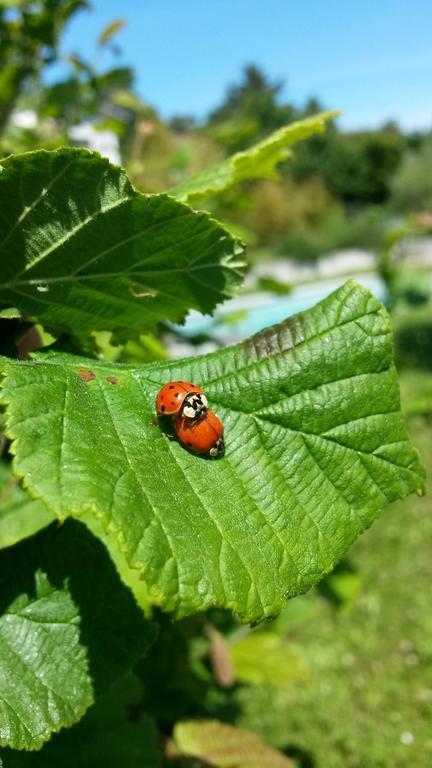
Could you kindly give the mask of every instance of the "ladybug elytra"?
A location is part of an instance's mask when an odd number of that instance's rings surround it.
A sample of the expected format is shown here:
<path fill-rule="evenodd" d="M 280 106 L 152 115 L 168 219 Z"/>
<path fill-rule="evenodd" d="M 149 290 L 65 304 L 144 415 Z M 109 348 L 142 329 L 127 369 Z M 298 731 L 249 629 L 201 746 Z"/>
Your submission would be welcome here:
<path fill-rule="evenodd" d="M 196 419 L 203 416 L 207 412 L 208 406 L 207 398 L 200 387 L 189 382 L 177 381 L 166 383 L 159 392 L 156 398 L 156 408 L 158 415 L 181 416 L 190 419 Z"/>
<path fill-rule="evenodd" d="M 191 419 L 180 416 L 175 416 L 173 420 L 176 433 L 181 443 L 192 452 L 197 454 L 206 455 L 212 458 L 216 458 L 222 455 L 224 451 L 224 441 L 223 437 L 224 427 L 214 412 L 208 410 L 200 419 Z"/>

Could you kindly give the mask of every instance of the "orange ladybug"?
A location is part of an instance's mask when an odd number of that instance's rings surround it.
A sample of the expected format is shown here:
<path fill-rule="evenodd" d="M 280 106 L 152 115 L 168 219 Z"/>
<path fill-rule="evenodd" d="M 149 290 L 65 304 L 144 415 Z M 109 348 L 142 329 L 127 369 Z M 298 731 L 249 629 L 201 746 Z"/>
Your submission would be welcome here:
<path fill-rule="evenodd" d="M 156 398 L 156 408 L 158 415 L 169 415 L 173 416 L 178 415 L 190 419 L 196 419 L 204 416 L 208 409 L 208 404 L 207 399 L 200 387 L 192 383 L 181 381 L 174 381 L 166 383 L 159 392 Z"/>
<path fill-rule="evenodd" d="M 216 458 L 222 455 L 224 451 L 224 441 L 223 437 L 224 427 L 214 412 L 207 410 L 206 414 L 199 419 L 190 419 L 179 416 L 175 416 L 173 420 L 176 433 L 180 442 L 193 453 L 207 455 L 212 458 Z"/>

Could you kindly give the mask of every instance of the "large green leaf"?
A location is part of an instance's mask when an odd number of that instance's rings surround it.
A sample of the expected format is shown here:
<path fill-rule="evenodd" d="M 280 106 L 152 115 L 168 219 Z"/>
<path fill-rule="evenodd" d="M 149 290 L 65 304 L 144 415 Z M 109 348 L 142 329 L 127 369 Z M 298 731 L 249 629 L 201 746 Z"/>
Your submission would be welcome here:
<path fill-rule="evenodd" d="M 143 333 L 162 320 L 181 321 L 191 308 L 210 313 L 216 304 L 232 294 L 241 278 L 243 269 L 242 246 L 205 213 L 198 213 L 167 195 L 144 195 L 134 190 L 125 173 L 97 154 L 84 149 L 64 148 L 53 152 L 39 151 L 10 157 L 0 163 L 0 306 L 18 308 L 24 313 L 35 317 L 49 328 L 76 332 L 111 330 L 128 338 L 138 332 Z"/>
<path fill-rule="evenodd" d="M 288 159 L 291 155 L 290 147 L 299 142 L 313 135 L 324 131 L 329 120 L 337 116 L 337 111 L 321 113 L 312 117 L 293 123 L 279 129 L 271 134 L 262 141 L 246 150 L 235 154 L 226 160 L 194 175 L 181 184 L 169 191 L 179 200 L 196 204 L 203 199 L 211 197 L 222 192 L 231 186 L 243 180 L 247 179 L 276 177 L 276 166 L 281 162 Z"/>
<path fill-rule="evenodd" d="M 130 593 L 122 584 L 104 547 L 78 522 L 69 520 L 60 528 L 56 523 L 28 540 L 0 552 L 0 745 L 29 750 L 40 748 L 53 732 L 77 722 L 94 700 L 94 696 L 127 670 L 145 651 L 154 634 L 154 627 L 143 618 Z"/>
<path fill-rule="evenodd" d="M 40 356 L 32 362 L 4 361 L 3 401 L 8 405 L 8 434 L 12 438 L 16 472 L 24 478 L 32 492 L 60 517 L 92 513 L 114 532 L 130 564 L 142 572 L 152 600 L 181 616 L 216 605 L 234 610 L 245 620 L 255 621 L 279 612 L 286 598 L 307 590 L 334 566 L 357 536 L 367 528 L 388 501 L 423 490 L 424 472 L 410 443 L 400 412 L 399 389 L 392 357 L 392 341 L 388 315 L 380 303 L 365 289 L 350 281 L 315 307 L 238 345 L 200 358 L 133 366 L 88 361 L 64 355 Z M 155 396 L 160 386 L 171 379 L 191 380 L 202 385 L 225 425 L 226 453 L 219 461 L 209 461 L 187 452 L 178 442 L 166 440 L 165 427 L 151 425 Z"/>

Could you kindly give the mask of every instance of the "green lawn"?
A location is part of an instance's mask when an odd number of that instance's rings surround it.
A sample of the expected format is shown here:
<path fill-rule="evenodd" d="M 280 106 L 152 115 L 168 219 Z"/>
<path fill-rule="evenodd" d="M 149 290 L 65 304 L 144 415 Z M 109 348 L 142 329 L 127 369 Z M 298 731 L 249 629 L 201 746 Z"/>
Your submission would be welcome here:
<path fill-rule="evenodd" d="M 272 628 L 302 647 L 309 672 L 309 681 L 289 687 L 243 686 L 234 694 L 243 711 L 237 724 L 257 731 L 269 742 L 297 756 L 298 765 L 319 768 L 425 768 L 432 765 L 432 513 L 431 483 L 429 479 L 429 494 L 422 498 L 413 497 L 388 507 L 380 518 L 352 548 L 339 578 L 308 595 L 294 599 Z M 412 437 L 427 467 L 432 466 L 432 374 L 422 374 L 420 400 L 416 395 L 419 382 L 416 373 L 402 375 L 402 387 L 410 413 L 408 423 Z M 335 588 L 346 593 L 346 599 L 336 600 Z M 417 412 L 426 409 L 429 395 L 429 416 Z"/>

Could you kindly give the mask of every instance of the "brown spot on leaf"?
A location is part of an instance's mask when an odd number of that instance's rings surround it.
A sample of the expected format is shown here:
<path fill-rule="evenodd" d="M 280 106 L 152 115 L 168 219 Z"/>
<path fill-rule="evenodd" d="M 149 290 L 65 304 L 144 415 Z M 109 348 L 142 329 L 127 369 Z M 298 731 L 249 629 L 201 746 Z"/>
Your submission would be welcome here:
<path fill-rule="evenodd" d="M 118 378 L 115 376 L 108 376 L 107 375 L 106 380 L 113 385 L 117 385 L 118 383 Z"/>
<path fill-rule="evenodd" d="M 130 285 L 129 289 L 132 295 L 136 298 L 153 298 L 158 295 L 159 291 L 155 289 L 149 287 L 143 286 L 134 286 Z"/>
<path fill-rule="evenodd" d="M 87 383 L 95 379 L 96 377 L 94 373 L 88 370 L 82 369 L 80 369 L 76 371 L 77 375 L 85 382 Z"/>

